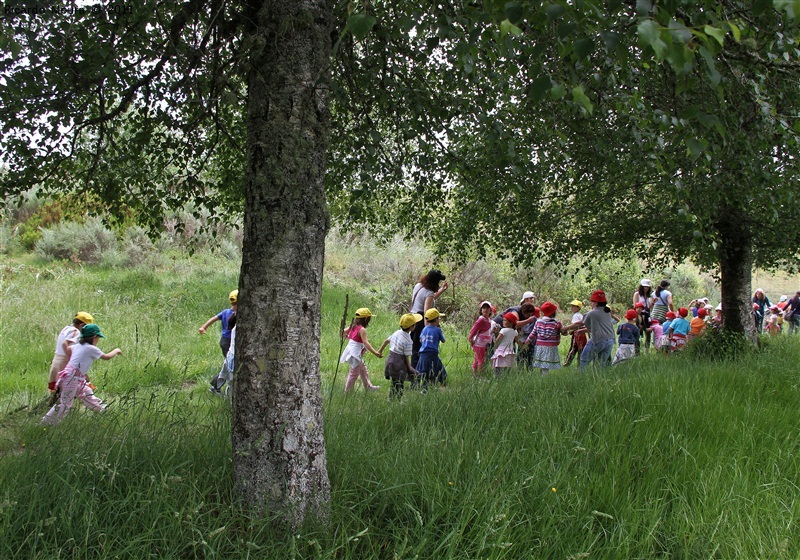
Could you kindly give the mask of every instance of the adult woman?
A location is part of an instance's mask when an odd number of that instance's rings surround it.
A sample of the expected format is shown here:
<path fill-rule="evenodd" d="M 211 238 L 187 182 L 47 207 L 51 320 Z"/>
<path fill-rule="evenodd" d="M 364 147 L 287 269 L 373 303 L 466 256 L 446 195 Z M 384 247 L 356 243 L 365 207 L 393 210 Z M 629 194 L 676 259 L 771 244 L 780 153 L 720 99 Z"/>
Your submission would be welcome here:
<path fill-rule="evenodd" d="M 752 298 L 752 303 L 758 305 L 758 312 L 754 314 L 757 331 L 758 333 L 762 333 L 763 321 L 764 317 L 767 310 L 771 305 L 769 298 L 765 294 L 763 289 L 757 288 Z"/>
<path fill-rule="evenodd" d="M 650 348 L 651 334 L 648 330 L 649 326 L 651 301 L 653 300 L 651 281 L 645 278 L 641 280 L 637 289 L 633 294 L 633 308 L 637 310 L 637 304 L 640 304 L 641 310 L 642 329 L 645 334 L 645 348 Z"/>
<path fill-rule="evenodd" d="M 591 310 L 584 317 L 582 321 L 577 322 L 562 330 L 563 333 L 571 332 L 585 326 L 589 330 L 590 338 L 579 357 L 579 367 L 582 372 L 587 366 L 596 361 L 601 366 L 607 366 L 611 359 L 611 352 L 616 339 L 613 324 L 613 319 L 610 309 L 607 305 L 607 299 L 603 290 L 594 290 L 591 295 L 590 300 Z"/>
<path fill-rule="evenodd" d="M 659 320 L 663 324 L 667 311 L 674 311 L 672 292 L 666 289 L 671 285 L 669 281 L 665 279 L 660 282 L 660 283 L 650 304 L 650 318 L 654 318 Z"/>
<path fill-rule="evenodd" d="M 795 295 L 787 304 L 784 309 L 784 320 L 789 322 L 789 328 L 788 332 L 790 335 L 800 331 L 800 291 L 797 291 Z"/>
<path fill-rule="evenodd" d="M 410 311 L 411 314 L 418 313 L 424 315 L 427 310 L 435 307 L 435 299 L 439 297 L 447 288 L 446 277 L 437 269 L 431 269 L 427 274 L 419 278 L 418 283 L 414 286 Z M 412 349 L 411 366 L 415 370 L 419 359 L 419 351 L 421 346 L 420 335 L 424 326 L 424 321 L 419 321 L 411 332 L 412 343 Z"/>

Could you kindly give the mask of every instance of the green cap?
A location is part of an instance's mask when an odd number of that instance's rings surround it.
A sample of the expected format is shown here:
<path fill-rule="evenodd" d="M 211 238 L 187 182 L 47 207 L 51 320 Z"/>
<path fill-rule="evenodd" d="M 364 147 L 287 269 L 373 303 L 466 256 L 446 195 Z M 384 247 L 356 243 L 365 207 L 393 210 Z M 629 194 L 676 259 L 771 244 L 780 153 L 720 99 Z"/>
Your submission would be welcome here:
<path fill-rule="evenodd" d="M 93 338 L 94 336 L 98 336 L 102 338 L 106 337 L 101 333 L 100 328 L 97 324 L 88 324 L 84 326 L 81 330 L 81 338 Z"/>

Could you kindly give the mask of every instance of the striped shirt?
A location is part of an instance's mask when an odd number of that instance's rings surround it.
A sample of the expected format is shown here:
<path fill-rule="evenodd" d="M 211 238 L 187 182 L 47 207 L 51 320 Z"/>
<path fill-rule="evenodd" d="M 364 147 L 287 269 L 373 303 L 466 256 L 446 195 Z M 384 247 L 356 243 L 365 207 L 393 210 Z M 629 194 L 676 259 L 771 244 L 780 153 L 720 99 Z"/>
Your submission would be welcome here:
<path fill-rule="evenodd" d="M 405 356 L 411 356 L 413 344 L 410 334 L 398 328 L 389 338 L 389 350 L 394 353 Z"/>
<path fill-rule="evenodd" d="M 558 346 L 560 343 L 562 323 L 552 318 L 544 317 L 537 320 L 529 339 L 535 336 L 537 346 Z"/>

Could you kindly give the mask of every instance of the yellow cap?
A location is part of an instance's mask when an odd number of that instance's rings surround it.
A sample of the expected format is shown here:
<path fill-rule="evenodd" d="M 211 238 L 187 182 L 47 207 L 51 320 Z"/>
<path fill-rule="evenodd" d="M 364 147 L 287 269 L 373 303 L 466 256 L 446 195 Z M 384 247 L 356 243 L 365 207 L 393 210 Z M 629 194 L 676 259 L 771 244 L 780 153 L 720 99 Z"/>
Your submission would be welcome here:
<path fill-rule="evenodd" d="M 403 315 L 400 319 L 400 326 L 402 329 L 406 329 L 414 325 L 423 319 L 423 315 L 416 313 L 414 314 L 408 313 Z"/>
<path fill-rule="evenodd" d="M 445 315 L 441 313 L 435 308 L 429 308 L 425 313 L 425 317 L 428 321 L 432 321 L 440 317 L 444 317 Z"/>
<path fill-rule="evenodd" d="M 237 303 L 238 299 L 238 289 L 233 291 L 229 293 L 229 299 L 231 303 Z"/>
<path fill-rule="evenodd" d="M 81 311 L 76 314 L 74 318 L 86 324 L 90 324 L 94 323 L 94 319 L 92 315 L 86 312 Z"/>
<path fill-rule="evenodd" d="M 356 318 L 368 318 L 373 316 L 371 311 L 367 308 L 360 308 L 356 310 L 355 315 Z"/>
<path fill-rule="evenodd" d="M 583 305 L 582 301 L 576 299 L 570 302 L 570 305 L 580 307 L 584 306 Z"/>

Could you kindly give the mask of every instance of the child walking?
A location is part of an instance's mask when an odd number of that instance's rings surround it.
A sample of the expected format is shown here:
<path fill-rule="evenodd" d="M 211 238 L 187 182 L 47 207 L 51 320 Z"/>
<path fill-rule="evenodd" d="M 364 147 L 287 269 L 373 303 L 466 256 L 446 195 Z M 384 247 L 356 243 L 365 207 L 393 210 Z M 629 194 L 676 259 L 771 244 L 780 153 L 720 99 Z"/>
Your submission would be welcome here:
<path fill-rule="evenodd" d="M 517 338 L 517 332 L 515 328 L 517 321 L 517 317 L 513 312 L 509 312 L 503 315 L 503 326 L 495 341 L 495 349 L 491 359 L 494 370 L 494 376 L 498 379 L 511 368 L 516 365 L 515 343 Z"/>
<path fill-rule="evenodd" d="M 219 343 L 223 356 L 226 357 L 231 343 L 231 331 L 233 327 L 230 323 L 230 318 L 234 315 L 237 310 L 238 294 L 238 289 L 229 293 L 229 299 L 231 307 L 220 312 L 216 315 L 208 319 L 199 329 L 199 334 L 205 334 L 208 327 L 216 321 L 220 321 L 222 328 L 220 341 Z"/>
<path fill-rule="evenodd" d="M 494 323 L 491 319 L 494 309 L 489 301 L 483 301 L 480 305 L 479 312 L 479 316 L 474 323 L 468 335 L 468 339 L 473 349 L 474 355 L 474 359 L 472 364 L 473 376 L 480 377 L 479 372 L 483 367 L 486 360 L 487 347 L 492 343 L 492 331 Z"/>
<path fill-rule="evenodd" d="M 687 339 L 690 329 L 690 324 L 686 317 L 688 316 L 689 312 L 687 308 L 681 307 L 678 311 L 678 316 L 670 324 L 668 332 L 671 343 L 670 346 L 671 351 L 679 351 L 683 349 L 687 341 Z"/>
<path fill-rule="evenodd" d="M 236 320 L 237 315 L 235 312 L 229 320 L 229 325 L 231 329 L 230 345 L 220 371 L 211 381 L 209 391 L 218 395 L 222 395 L 222 390 L 224 386 L 226 395 L 230 395 L 231 385 L 233 378 L 235 354 Z"/>
<path fill-rule="evenodd" d="M 625 316 L 626 322 L 619 325 L 617 329 L 618 341 L 618 347 L 613 360 L 612 365 L 636 356 L 636 348 L 640 335 L 640 331 L 636 324 L 637 316 L 637 311 L 634 309 L 629 309 Z"/>
<path fill-rule="evenodd" d="M 422 392 L 426 392 L 429 383 L 436 383 L 445 384 L 447 376 L 447 372 L 439 356 L 439 344 L 445 342 L 445 338 L 439 325 L 440 317 L 445 317 L 435 308 L 430 308 L 425 313 L 425 320 L 426 324 L 420 335 L 421 345 L 416 369 L 423 382 Z"/>
<path fill-rule="evenodd" d="M 654 346 L 657 352 L 661 347 L 663 336 L 663 328 L 658 319 L 650 319 L 650 327 L 646 330 L 652 334 L 652 338 L 654 342 Z"/>
<path fill-rule="evenodd" d="M 98 359 L 109 360 L 123 353 L 118 347 L 108 353 L 103 353 L 96 345 L 100 338 L 105 338 L 97 324 L 91 323 L 84 326 L 81 330 L 81 336 L 77 344 L 73 346 L 69 361 L 65 368 L 58 374 L 56 385 L 61 391 L 59 403 L 55 404 L 41 420 L 48 425 L 56 425 L 67 415 L 75 399 L 80 399 L 87 408 L 97 412 L 105 411 L 105 406 L 101 400 L 95 396 L 88 382 L 88 372 L 94 361 Z"/>
<path fill-rule="evenodd" d="M 571 332 L 571 338 L 570 347 L 566 358 L 563 367 L 568 367 L 576 356 L 579 356 L 588 342 L 587 329 L 583 328 Z M 570 324 L 563 328 L 568 330 L 572 325 L 583 321 L 584 315 L 580 312 L 583 306 L 582 301 L 576 299 L 570 302 L 570 307 L 573 314 Z"/>
<path fill-rule="evenodd" d="M 561 337 L 562 322 L 556 320 L 557 306 L 549 301 L 541 305 L 541 318 L 536 321 L 534 328 L 525 343 L 530 344 L 535 338 L 535 347 L 532 368 L 540 368 L 542 376 L 546 376 L 550 370 L 561 369 L 561 363 L 558 349 Z"/>
<path fill-rule="evenodd" d="M 380 387 L 371 383 L 362 355 L 368 350 L 376 356 L 382 359 L 382 354 L 376 351 L 368 341 L 366 329 L 373 315 L 368 308 L 361 308 L 356 311 L 354 319 L 351 325 L 343 330 L 341 334 L 342 338 L 348 338 L 348 343 L 340 359 L 340 363 L 348 363 L 351 367 L 345 385 L 345 394 L 350 391 L 359 377 L 362 381 L 366 391 L 377 391 Z"/>
<path fill-rule="evenodd" d="M 94 323 L 94 317 L 86 312 L 80 311 L 75 315 L 71 324 L 64 327 L 57 336 L 56 345 L 54 355 L 49 372 L 48 387 L 51 393 L 55 392 L 58 373 L 64 369 L 68 363 L 72 351 L 71 347 L 78 342 L 80 335 L 80 331 L 84 325 Z"/>
<path fill-rule="evenodd" d="M 383 354 L 384 347 L 389 346 L 389 354 L 386 361 L 384 373 L 386 379 L 390 380 L 389 401 L 400 400 L 403 394 L 405 381 L 417 373 L 411 366 L 410 359 L 413 349 L 413 342 L 409 333 L 418 322 L 423 320 L 423 315 L 407 313 L 400 318 L 400 328 L 384 341 L 378 353 Z"/>

